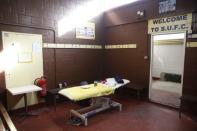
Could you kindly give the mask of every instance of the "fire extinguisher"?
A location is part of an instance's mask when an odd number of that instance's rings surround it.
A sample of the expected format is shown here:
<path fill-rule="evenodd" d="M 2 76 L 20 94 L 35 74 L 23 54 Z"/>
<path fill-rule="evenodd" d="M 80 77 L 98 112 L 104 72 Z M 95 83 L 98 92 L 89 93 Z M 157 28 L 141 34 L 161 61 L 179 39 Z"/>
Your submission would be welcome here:
<path fill-rule="evenodd" d="M 40 78 L 35 79 L 34 84 L 42 88 L 42 89 L 39 94 L 40 94 L 41 97 L 45 97 L 47 95 L 47 91 L 46 78 L 45 76 L 41 76 Z"/>

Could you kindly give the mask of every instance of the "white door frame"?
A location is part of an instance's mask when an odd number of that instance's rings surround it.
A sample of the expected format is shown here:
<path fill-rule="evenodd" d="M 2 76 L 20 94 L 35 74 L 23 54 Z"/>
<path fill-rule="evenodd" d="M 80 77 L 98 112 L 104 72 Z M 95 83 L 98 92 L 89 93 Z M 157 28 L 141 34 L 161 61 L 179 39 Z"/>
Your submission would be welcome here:
<path fill-rule="evenodd" d="M 161 34 L 163 33 L 159 34 L 161 33 L 155 34 L 151 34 L 151 45 L 150 60 L 150 66 L 149 81 L 149 99 L 151 102 L 151 94 L 150 93 L 152 85 L 152 72 L 153 58 L 153 42 L 154 40 L 153 41 L 154 36 L 159 35 L 175 34 L 179 34 L 183 33 L 184 35 L 184 40 L 183 47 L 184 45 L 183 52 L 184 61 L 182 69 L 182 76 L 181 81 L 182 91 L 183 93 L 183 84 L 184 70 L 185 57 L 186 43 L 187 32 L 174 32 L 172 33 L 165 33 Z M 182 96 L 182 93 L 181 94 Z"/>

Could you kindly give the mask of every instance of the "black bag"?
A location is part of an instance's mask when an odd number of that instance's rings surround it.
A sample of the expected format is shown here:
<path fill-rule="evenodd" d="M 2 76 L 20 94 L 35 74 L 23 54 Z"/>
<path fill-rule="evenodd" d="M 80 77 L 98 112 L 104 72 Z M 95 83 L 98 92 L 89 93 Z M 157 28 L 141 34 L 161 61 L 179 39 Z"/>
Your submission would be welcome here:
<path fill-rule="evenodd" d="M 118 75 L 114 77 L 114 78 L 117 83 L 122 83 L 120 84 L 124 83 L 124 82 L 120 76 Z"/>
<path fill-rule="evenodd" d="M 181 83 L 181 75 L 176 74 L 166 73 L 165 76 L 165 81 L 169 81 L 174 82 Z"/>

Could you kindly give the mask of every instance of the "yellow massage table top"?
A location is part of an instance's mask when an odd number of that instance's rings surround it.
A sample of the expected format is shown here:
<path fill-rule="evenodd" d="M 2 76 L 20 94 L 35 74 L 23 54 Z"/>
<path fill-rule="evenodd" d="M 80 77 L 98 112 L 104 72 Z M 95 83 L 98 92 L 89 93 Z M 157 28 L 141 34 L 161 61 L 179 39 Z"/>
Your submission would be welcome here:
<path fill-rule="evenodd" d="M 59 95 L 60 94 L 64 96 L 65 96 L 74 101 L 79 101 L 81 100 L 90 98 L 95 97 L 104 96 L 114 93 L 115 90 L 109 86 L 106 85 L 101 83 L 98 83 L 97 86 L 94 86 L 94 84 L 85 85 L 83 86 L 79 86 L 63 89 L 59 91 Z"/>

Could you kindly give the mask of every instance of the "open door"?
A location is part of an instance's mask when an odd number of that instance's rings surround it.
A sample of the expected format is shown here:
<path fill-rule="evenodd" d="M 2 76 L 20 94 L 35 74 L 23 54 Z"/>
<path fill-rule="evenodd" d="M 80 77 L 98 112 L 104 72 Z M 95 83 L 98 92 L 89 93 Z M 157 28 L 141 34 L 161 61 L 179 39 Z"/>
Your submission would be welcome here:
<path fill-rule="evenodd" d="M 179 107 L 180 105 L 180 96 L 182 95 L 183 79 L 184 66 L 185 52 L 185 37 L 186 37 L 185 33 L 181 33 L 177 34 L 173 34 L 157 35 L 152 35 L 151 52 L 151 67 L 150 76 L 149 99 L 154 102 L 175 107 Z"/>

